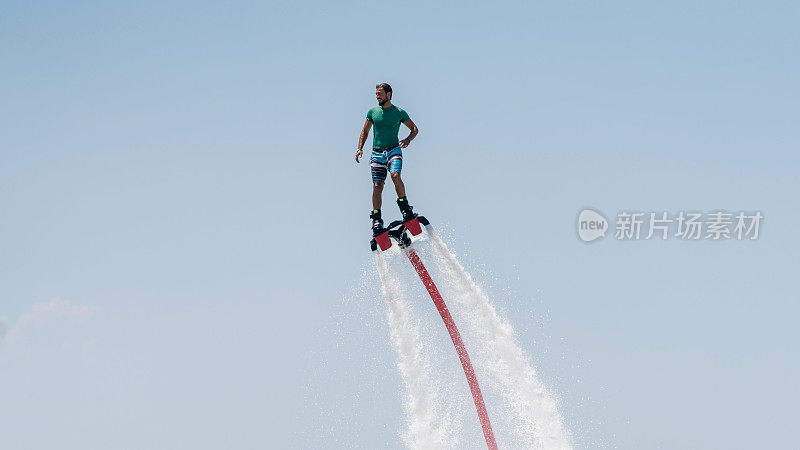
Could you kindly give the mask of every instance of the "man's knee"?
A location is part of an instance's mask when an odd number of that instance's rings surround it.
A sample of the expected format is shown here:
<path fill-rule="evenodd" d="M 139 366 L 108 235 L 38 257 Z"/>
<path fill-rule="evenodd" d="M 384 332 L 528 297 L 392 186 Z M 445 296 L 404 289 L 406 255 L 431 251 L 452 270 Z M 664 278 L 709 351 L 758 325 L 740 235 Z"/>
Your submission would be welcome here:
<path fill-rule="evenodd" d="M 394 182 L 398 182 L 401 181 L 401 174 L 398 172 L 391 172 L 391 177 Z"/>
<path fill-rule="evenodd" d="M 376 191 L 382 191 L 384 184 L 383 182 L 377 182 L 373 184 L 373 190 Z"/>

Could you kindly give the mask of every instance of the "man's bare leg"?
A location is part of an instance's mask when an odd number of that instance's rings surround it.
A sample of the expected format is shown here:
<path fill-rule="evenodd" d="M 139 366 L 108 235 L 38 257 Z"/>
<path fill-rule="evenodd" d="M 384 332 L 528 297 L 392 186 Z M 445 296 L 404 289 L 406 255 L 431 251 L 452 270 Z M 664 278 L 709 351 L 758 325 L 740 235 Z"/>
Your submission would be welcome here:
<path fill-rule="evenodd" d="M 391 172 L 391 178 L 395 186 L 396 191 L 398 198 L 402 198 L 406 196 L 404 184 L 401 178 L 400 173 L 396 172 Z"/>
<path fill-rule="evenodd" d="M 404 184 L 399 173 L 392 172 L 391 175 L 392 180 L 394 183 L 395 187 L 398 197 L 397 203 L 403 216 L 403 220 L 405 221 L 409 220 L 414 217 L 411 205 L 410 206 L 406 197 L 405 188 Z"/>
<path fill-rule="evenodd" d="M 384 182 L 377 182 L 373 184 L 373 194 L 372 196 L 373 210 L 370 215 L 372 221 L 372 226 L 373 234 L 376 235 L 380 233 L 383 229 L 383 222 L 380 210 L 382 203 L 382 191 L 384 186 Z"/>
<path fill-rule="evenodd" d="M 373 187 L 372 202 L 373 206 L 373 210 L 380 210 L 382 205 L 382 192 L 384 185 L 383 181 L 378 183 L 374 183 Z"/>

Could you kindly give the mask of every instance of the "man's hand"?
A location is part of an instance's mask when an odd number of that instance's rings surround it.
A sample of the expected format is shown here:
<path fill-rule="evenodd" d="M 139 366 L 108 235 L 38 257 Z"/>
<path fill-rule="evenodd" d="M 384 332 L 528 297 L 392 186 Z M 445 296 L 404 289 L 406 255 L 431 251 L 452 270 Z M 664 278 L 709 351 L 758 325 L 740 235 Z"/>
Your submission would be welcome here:
<path fill-rule="evenodd" d="M 362 157 L 363 153 L 362 149 L 366 141 L 369 132 L 372 126 L 372 122 L 368 118 L 365 122 L 360 135 L 357 150 L 355 157 L 356 162 L 360 164 L 360 158 Z"/>
<path fill-rule="evenodd" d="M 418 133 L 418 128 L 411 119 L 410 119 L 402 123 L 407 126 L 411 132 L 407 138 L 403 139 L 400 143 L 401 148 L 407 148 L 410 142 L 414 139 Z"/>

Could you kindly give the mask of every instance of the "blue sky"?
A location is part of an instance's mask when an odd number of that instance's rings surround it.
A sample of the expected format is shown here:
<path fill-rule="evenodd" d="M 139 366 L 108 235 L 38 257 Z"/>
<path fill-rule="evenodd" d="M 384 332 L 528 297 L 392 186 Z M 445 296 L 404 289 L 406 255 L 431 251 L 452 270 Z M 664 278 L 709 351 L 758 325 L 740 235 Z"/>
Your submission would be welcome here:
<path fill-rule="evenodd" d="M 798 6 L 789 2 L 569 3 L 550 4 L 465 2 L 425 3 L 126 2 L 6 2 L 0 18 L 0 311 L 7 333 L 0 343 L 0 419 L 7 448 L 251 448 L 320 446 L 311 430 L 357 429 L 364 448 L 394 447 L 403 407 L 391 396 L 360 412 L 350 393 L 371 399 L 400 389 L 385 326 L 380 321 L 380 292 L 373 311 L 357 292 L 361 277 L 374 281 L 367 245 L 370 187 L 368 166 L 351 160 L 365 113 L 374 103 L 374 84 L 385 81 L 394 85 L 394 102 L 408 111 L 421 133 L 405 153 L 404 174 L 411 204 L 452 235 L 451 249 L 484 281 L 562 402 L 580 445 L 626 448 L 796 448 L 800 443 L 790 430 L 799 417 L 795 271 L 800 116 Z M 599 241 L 588 246 L 576 239 L 575 217 L 586 206 L 613 217 L 619 211 L 763 211 L 761 238 L 755 242 Z M 381 370 L 372 381 L 358 378 L 365 361 Z M 352 335 L 376 340 L 356 346 Z M 394 214 L 388 189 L 386 215 Z"/>

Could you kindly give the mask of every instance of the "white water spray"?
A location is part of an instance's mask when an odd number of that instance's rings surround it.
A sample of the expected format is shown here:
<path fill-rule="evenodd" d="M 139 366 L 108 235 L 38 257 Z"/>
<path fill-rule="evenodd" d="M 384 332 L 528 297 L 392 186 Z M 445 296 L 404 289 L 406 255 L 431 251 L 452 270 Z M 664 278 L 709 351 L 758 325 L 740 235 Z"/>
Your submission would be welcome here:
<path fill-rule="evenodd" d="M 480 359 L 477 364 L 484 368 L 492 379 L 499 384 L 503 398 L 510 406 L 515 424 L 514 429 L 518 439 L 529 447 L 551 450 L 571 449 L 570 439 L 554 399 L 546 390 L 516 340 L 512 326 L 501 319 L 485 293 L 474 281 L 430 226 L 426 229 L 430 235 L 437 266 L 451 279 L 456 292 L 454 299 L 462 305 L 467 312 L 464 317 L 471 331 L 479 337 L 479 341 L 485 348 L 476 354 Z"/>
<path fill-rule="evenodd" d="M 375 260 L 382 286 L 382 290 L 387 303 L 391 338 L 399 357 L 398 366 L 407 388 L 407 397 L 405 403 L 406 412 L 409 423 L 407 432 L 402 435 L 408 448 L 423 449 L 439 449 L 452 447 L 456 441 L 450 421 L 438 411 L 436 395 L 429 373 L 429 365 L 422 357 L 418 326 L 411 320 L 409 308 L 402 291 L 400 281 L 381 254 L 374 252 Z"/>

